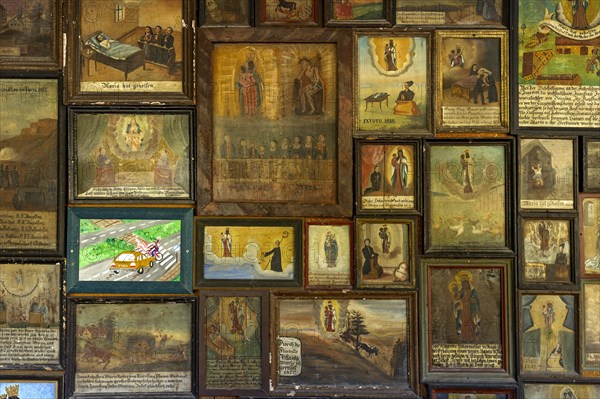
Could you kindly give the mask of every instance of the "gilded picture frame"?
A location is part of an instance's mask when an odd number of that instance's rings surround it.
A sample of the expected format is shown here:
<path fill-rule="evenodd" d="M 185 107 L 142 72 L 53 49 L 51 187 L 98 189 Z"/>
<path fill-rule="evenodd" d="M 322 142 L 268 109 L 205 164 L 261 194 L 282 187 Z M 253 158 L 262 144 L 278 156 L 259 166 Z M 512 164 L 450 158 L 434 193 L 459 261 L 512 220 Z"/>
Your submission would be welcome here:
<path fill-rule="evenodd" d="M 66 37 L 68 45 L 65 87 L 66 104 L 120 104 L 191 105 L 195 104 L 193 59 L 194 35 L 196 20 L 196 2 L 191 0 L 164 2 L 157 0 L 144 0 L 133 3 L 113 2 L 106 0 L 67 0 L 66 19 L 74 22 L 67 25 Z"/>
<path fill-rule="evenodd" d="M 510 5 L 513 10 L 511 21 L 515 33 L 511 39 L 511 48 L 515 50 L 511 64 L 512 81 L 515 105 L 512 131 L 519 134 L 547 134 L 550 130 L 559 134 L 591 136 L 600 128 L 600 117 L 593 103 L 587 100 L 600 94 L 600 82 L 597 75 L 598 55 L 594 49 L 598 47 L 600 33 L 597 16 L 599 11 L 598 6 L 584 7 L 581 2 L 569 2 L 561 0 L 554 0 L 545 4 L 540 0 L 532 1 L 519 0 Z M 549 12 L 545 12 L 546 5 Z"/>
<path fill-rule="evenodd" d="M 303 230 L 302 219 L 294 218 L 266 218 L 222 217 L 218 218 L 204 217 L 195 217 L 195 251 L 194 288 L 215 287 L 284 287 L 289 288 L 302 286 L 303 246 Z"/>
<path fill-rule="evenodd" d="M 309 218 L 304 220 L 304 258 L 305 262 L 304 269 L 304 276 L 305 288 L 321 290 L 336 289 L 351 289 L 354 285 L 354 258 L 353 254 L 354 238 L 353 222 L 349 219 L 335 219 Z"/>
<path fill-rule="evenodd" d="M 363 140 L 355 141 L 356 163 L 355 184 L 356 210 L 357 214 L 380 214 L 384 213 L 395 214 L 419 214 L 422 208 L 421 204 L 422 172 L 422 146 L 419 140 Z"/>
<path fill-rule="evenodd" d="M 416 321 L 416 294 L 411 292 L 389 294 L 378 292 L 366 292 L 326 293 L 322 292 L 288 293 L 279 292 L 271 294 L 271 336 L 278 338 L 271 340 L 271 351 L 274 360 L 271 368 L 272 394 L 283 396 L 292 391 L 302 395 L 328 396 L 343 389 L 349 395 L 363 396 L 417 398 L 417 357 L 418 349 Z M 377 379 L 372 378 L 374 369 L 379 370 Z M 345 372 L 340 373 L 343 364 Z M 316 367 L 320 372 L 314 373 Z"/>
<path fill-rule="evenodd" d="M 43 0 L 33 3 L 25 3 L 3 0 L 1 4 L 3 11 L 3 24 L 6 28 L 0 34 L 0 71 L 11 70 L 27 71 L 38 70 L 42 71 L 57 70 L 62 66 L 62 25 L 61 2 L 56 0 Z"/>
<path fill-rule="evenodd" d="M 487 383 L 499 385 L 514 382 L 514 367 L 512 331 L 512 285 L 512 271 L 513 263 L 511 259 L 428 259 L 422 259 L 421 287 L 421 299 L 427 310 L 423 328 L 421 330 L 421 343 L 428 349 L 422 352 L 421 372 L 424 381 L 429 383 L 434 382 L 458 383 L 466 377 L 475 378 L 485 372 Z M 468 356 L 469 353 L 487 353 L 483 356 Z M 450 301 L 452 311 L 448 311 Z"/>
<path fill-rule="evenodd" d="M 55 73 L 39 73 L 4 73 L 0 82 L 3 94 L 0 100 L 0 117 L 3 122 L 3 128 L 0 134 L 0 146 L 3 150 L 0 162 L 3 171 L 0 186 L 0 217 L 0 240 L 4 243 L 0 247 L 0 257 L 24 256 L 29 257 L 64 257 L 64 249 L 66 186 L 66 171 L 64 162 L 57 162 L 66 157 L 66 137 L 61 133 L 65 127 L 65 117 L 60 88 L 63 80 Z"/>
<path fill-rule="evenodd" d="M 527 213 L 527 216 L 519 217 L 519 278 L 520 288 L 537 289 L 562 289 L 577 288 L 576 283 L 579 277 L 579 271 L 575 264 L 579 258 L 579 244 L 576 234 L 578 230 L 577 219 L 572 215 L 561 216 L 542 213 Z"/>
<path fill-rule="evenodd" d="M 344 100 L 351 98 L 351 52 L 341 50 L 351 46 L 351 31 L 335 29 L 288 30 L 256 28 L 251 30 L 231 28 L 227 31 L 212 29 L 201 29 L 199 37 L 199 47 L 202 55 L 213 61 L 199 64 L 199 95 L 198 120 L 206 121 L 198 126 L 198 153 L 199 165 L 197 187 L 198 212 L 208 216 L 214 215 L 233 216 L 248 214 L 256 216 L 302 216 L 343 217 L 352 215 L 352 133 L 351 101 Z M 318 79 L 318 83 L 311 90 L 308 75 Z"/>
<path fill-rule="evenodd" d="M 579 294 L 571 292 L 559 291 L 521 291 L 518 295 L 518 342 L 518 354 L 520 358 L 519 376 L 523 378 L 553 381 L 559 378 L 568 378 L 573 379 L 578 377 L 581 352 L 576 349 L 580 346 L 579 335 Z"/>
<path fill-rule="evenodd" d="M 145 293 L 162 294 L 192 294 L 193 230 L 193 208 L 173 207 L 156 208 L 142 207 L 118 207 L 112 208 L 87 206 L 85 207 L 69 207 L 68 212 L 67 262 L 67 293 L 100 293 L 141 294 Z"/>
<path fill-rule="evenodd" d="M 600 233 L 600 217 L 599 213 L 600 207 L 600 194 L 579 194 L 580 215 L 579 222 L 579 235 L 580 255 L 579 259 L 580 265 L 580 277 L 587 279 L 593 279 L 600 278 L 600 250 L 598 242 L 598 238 Z"/>
<path fill-rule="evenodd" d="M 424 254 L 464 255 L 465 253 L 489 256 L 512 256 L 514 247 L 513 212 L 511 205 L 513 198 L 513 172 L 511 168 L 514 140 L 447 140 L 425 141 L 424 146 L 425 161 L 424 228 Z"/>
<path fill-rule="evenodd" d="M 195 122 L 193 109 L 170 109 L 159 112 L 149 109 L 131 108 L 121 108 L 117 110 L 102 108 L 69 108 L 70 130 L 70 191 L 69 195 L 71 203 L 86 202 L 149 202 L 161 203 L 167 200 L 171 203 L 193 203 L 194 194 L 194 130 Z"/>
<path fill-rule="evenodd" d="M 394 4 L 391 0 L 368 0 L 364 1 L 356 0 L 323 0 L 325 26 L 348 27 L 388 27 L 392 25 L 394 16 L 393 10 Z"/>
<path fill-rule="evenodd" d="M 24 374 L 19 375 L 12 373 L 3 373 L 0 379 L 0 392 L 4 392 L 12 398 L 16 398 L 20 397 L 27 398 L 63 399 L 63 376 L 57 375 L 49 375 L 45 376 Z"/>
<path fill-rule="evenodd" d="M 415 0 L 395 0 L 395 17 L 396 25 L 405 26 L 428 26 L 428 25 L 449 27 L 462 26 L 467 26 L 471 28 L 479 26 L 492 27 L 498 27 L 505 24 L 508 9 L 507 2 L 502 0 L 494 1 L 471 0 L 456 2 L 452 0 L 442 0 L 435 3 L 426 3 Z"/>
<path fill-rule="evenodd" d="M 386 290 L 404 288 L 410 288 L 415 287 L 417 258 L 416 222 L 414 218 L 402 217 L 370 218 L 356 217 L 355 222 L 355 230 L 356 242 L 355 246 L 356 282 L 357 288 L 369 289 L 381 288 Z"/>
<path fill-rule="evenodd" d="M 596 384 L 588 384 L 580 382 L 574 382 L 539 383 L 522 383 L 519 390 L 520 394 L 524 397 L 534 399 L 545 399 L 554 396 L 559 396 L 584 397 L 584 398 L 588 397 L 592 398 L 600 394 L 600 387 Z"/>
<path fill-rule="evenodd" d="M 68 356 L 68 367 L 65 379 L 65 396 L 83 398 L 144 398 L 164 396 L 191 399 L 197 397 L 197 314 L 197 298 L 192 296 L 178 297 L 165 296 L 150 298 L 113 296 L 101 299 L 86 297 L 70 297 L 67 302 L 69 341 L 73 344 Z M 109 387 L 103 382 L 108 379 L 112 379 Z M 146 382 L 150 378 L 154 383 Z"/>
<path fill-rule="evenodd" d="M 225 291 L 203 291 L 200 295 L 200 314 L 198 319 L 202 321 L 199 331 L 201 345 L 199 351 L 200 365 L 200 395 L 265 395 L 268 391 L 269 363 L 268 357 L 269 345 L 269 296 L 267 291 L 245 291 L 241 292 Z M 236 378 L 230 378 L 233 372 Z"/>
<path fill-rule="evenodd" d="M 433 134 L 432 123 L 432 112 L 431 33 L 418 31 L 355 30 L 354 35 L 355 54 L 354 59 L 354 94 L 355 136 L 382 135 L 400 136 L 429 135 Z"/>
<path fill-rule="evenodd" d="M 267 0 L 255 0 L 255 26 L 260 27 L 267 27 L 271 26 L 284 27 L 318 27 L 322 25 L 323 6 L 319 0 L 297 0 L 293 1 Z"/>
<path fill-rule="evenodd" d="M 509 123 L 508 30 L 436 30 L 435 35 L 436 90 L 435 97 L 435 133 L 508 133 L 510 127 Z"/>
<path fill-rule="evenodd" d="M 0 278 L 0 332 L 7 341 L 0 349 L 0 374 L 4 375 L 7 370 L 32 370 L 59 371 L 63 369 L 66 346 L 64 324 L 60 322 L 64 316 L 64 291 L 62 282 L 64 277 L 64 262 L 53 263 L 46 261 L 20 259 L 20 263 L 8 262 L 0 259 L 0 267 L 2 271 Z"/>
<path fill-rule="evenodd" d="M 518 153 L 519 165 L 519 209 L 523 211 L 573 211 L 577 209 L 576 195 L 578 191 L 578 180 L 576 175 L 578 166 L 578 138 L 526 136 L 520 136 Z"/>

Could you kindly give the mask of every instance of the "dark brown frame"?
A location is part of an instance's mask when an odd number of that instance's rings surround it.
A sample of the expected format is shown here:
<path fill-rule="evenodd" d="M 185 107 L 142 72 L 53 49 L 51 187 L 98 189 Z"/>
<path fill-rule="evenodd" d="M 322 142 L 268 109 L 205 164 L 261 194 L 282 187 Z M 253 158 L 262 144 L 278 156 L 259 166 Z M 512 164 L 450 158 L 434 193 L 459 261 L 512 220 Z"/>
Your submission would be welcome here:
<path fill-rule="evenodd" d="M 573 289 L 578 289 L 579 273 L 577 262 L 579 258 L 579 241 L 576 235 L 578 230 L 577 217 L 571 214 L 563 215 L 559 215 L 543 213 L 529 213 L 519 216 L 519 229 L 518 233 L 519 239 L 518 245 L 519 261 L 518 276 L 520 289 L 545 289 L 549 290 L 554 289 L 560 289 L 564 290 Z M 569 272 L 570 276 L 569 280 L 564 282 L 556 281 L 539 281 L 527 280 L 525 274 L 525 262 L 524 227 L 525 221 L 529 219 L 551 221 L 565 221 L 569 223 Z"/>
<path fill-rule="evenodd" d="M 354 271 L 354 257 L 351 251 L 354 244 L 354 225 L 351 219 L 332 219 L 310 218 L 304 220 L 304 284 L 306 289 L 326 290 L 333 289 L 351 289 L 354 285 L 355 274 Z M 349 262 L 349 268 L 348 272 L 349 282 L 347 285 L 328 285 L 310 284 L 309 275 L 310 251 L 310 240 L 309 227 L 312 225 L 349 226 L 349 235 L 348 239 L 349 247 L 349 252 L 346 254 Z"/>
<path fill-rule="evenodd" d="M 427 312 L 421 327 L 421 346 L 427 349 L 421 353 L 421 367 L 422 381 L 428 383 L 440 383 L 457 384 L 464 382 L 465 378 L 481 381 L 484 377 L 487 383 L 498 385 L 514 383 L 514 356 L 512 311 L 513 307 L 512 293 L 514 288 L 513 283 L 512 268 L 514 264 L 512 259 L 475 259 L 471 258 L 461 259 L 434 259 L 428 258 L 421 261 L 421 301 Z M 501 284 L 500 289 L 500 340 L 502 348 L 502 367 L 497 369 L 473 368 L 451 368 L 445 369 L 432 367 L 432 336 L 429 332 L 435 328 L 431 322 L 431 299 L 432 291 L 437 291 L 446 287 L 430 287 L 430 272 L 431 268 L 456 270 L 465 269 L 495 269 L 499 270 Z"/>
<path fill-rule="evenodd" d="M 393 215 L 400 214 L 420 215 L 422 207 L 422 181 L 424 181 L 422 163 L 422 142 L 418 139 L 401 139 L 397 137 L 395 139 L 383 140 L 370 140 L 364 139 L 355 141 L 355 185 L 356 213 L 361 215 L 374 214 L 378 215 L 387 214 Z M 414 190 L 414 207 L 404 209 L 398 208 L 371 208 L 367 209 L 363 208 L 362 202 L 364 191 L 361 183 L 362 161 L 361 155 L 363 146 L 369 145 L 398 146 L 414 146 L 414 176 L 413 180 Z M 385 180 L 382 176 L 382 185 L 385 185 Z"/>
<path fill-rule="evenodd" d="M 581 350 L 578 350 L 580 343 L 580 296 L 578 292 L 572 292 L 549 290 L 544 291 L 534 290 L 529 291 L 520 290 L 516 297 L 516 304 L 517 310 L 516 314 L 518 318 L 517 323 L 517 354 L 519 367 L 518 376 L 521 381 L 542 381 L 549 382 L 559 380 L 574 380 L 579 376 L 580 364 Z M 548 371 L 523 371 L 521 361 L 523 346 L 523 296 L 533 296 L 534 295 L 559 296 L 564 295 L 573 297 L 573 306 L 575 329 L 573 333 L 574 337 L 574 346 L 576 349 L 574 355 L 574 372 L 556 373 Z"/>
<path fill-rule="evenodd" d="M 198 125 L 198 157 L 199 161 L 197 177 L 197 211 L 204 215 L 220 215 L 225 216 L 244 215 L 265 216 L 295 216 L 340 217 L 351 216 L 353 203 L 352 194 L 352 164 L 351 67 L 351 52 L 343 50 L 351 48 L 352 39 L 350 30 L 320 29 L 292 29 L 284 31 L 279 29 L 252 29 L 232 28 L 225 30 L 202 28 L 197 42 L 201 59 L 211 60 L 214 43 L 259 43 L 263 44 L 274 43 L 329 43 L 337 45 L 337 113 L 338 117 L 337 140 L 337 203 L 324 206 L 319 206 L 313 203 L 251 202 L 218 202 L 213 199 L 213 153 L 217 150 L 213 148 L 212 109 L 212 93 L 213 87 L 211 62 L 203 62 L 199 64 L 198 120 L 205 122 Z"/>
<path fill-rule="evenodd" d="M 299 22 L 291 20 L 292 21 L 266 21 L 266 0 L 254 0 L 254 4 L 255 26 L 260 27 L 265 27 L 274 26 L 287 28 L 300 27 L 317 27 L 321 26 L 323 17 L 321 0 L 308 0 L 312 2 L 312 19 L 307 21 Z"/>
<path fill-rule="evenodd" d="M 80 32 L 82 16 L 82 0 L 67 0 L 65 7 L 65 19 L 74 22 L 67 24 L 65 37 L 68 43 L 65 62 L 67 66 L 64 91 L 65 103 L 70 105 L 79 104 L 138 104 L 161 105 L 169 104 L 190 105 L 195 104 L 195 82 L 193 53 L 196 16 L 196 1 L 190 0 L 181 0 L 182 32 L 182 88 L 181 92 L 172 92 L 150 91 L 146 92 L 110 91 L 81 91 L 81 77 L 83 73 L 83 59 L 89 57 L 89 63 L 92 59 L 125 72 L 125 80 L 118 83 L 127 83 L 127 73 L 145 65 L 144 52 L 134 54 L 132 60 L 115 60 L 97 52 L 85 55 L 85 41 L 94 34 L 82 37 Z"/>
<path fill-rule="evenodd" d="M 590 143 L 596 143 L 600 148 L 600 139 L 596 139 L 589 137 L 583 137 L 582 171 L 582 180 L 581 191 L 588 193 L 600 193 L 600 184 L 595 187 L 590 186 L 589 168 L 594 163 L 590 161 L 589 151 L 589 147 Z M 595 167 L 600 168 L 597 163 Z"/>
<path fill-rule="evenodd" d="M 312 300 L 341 299 L 368 300 L 405 300 L 407 304 L 407 327 L 409 343 L 407 366 L 409 390 L 404 389 L 392 388 L 383 385 L 379 387 L 350 388 L 338 386 L 331 388 L 326 387 L 288 386 L 284 387 L 280 386 L 278 375 L 279 361 L 278 340 L 271 339 L 271 384 L 270 393 L 279 396 L 284 396 L 291 391 L 300 395 L 327 397 L 343 390 L 344 394 L 351 396 L 385 398 L 390 397 L 397 398 L 416 399 L 418 390 L 418 362 L 417 303 L 416 292 L 388 293 L 362 291 L 364 292 L 343 292 L 339 293 L 327 292 L 306 292 L 298 293 L 272 292 L 270 302 L 271 328 L 271 337 L 279 337 L 280 322 L 279 317 L 279 300 Z"/>
<path fill-rule="evenodd" d="M 247 14 L 245 22 L 233 23 L 225 22 L 223 23 L 207 24 L 207 12 L 206 0 L 198 0 L 199 21 L 198 26 L 214 27 L 219 26 L 225 27 L 234 26 L 239 26 L 250 27 L 254 19 L 254 8 L 251 0 L 244 0 L 247 8 Z"/>
<path fill-rule="evenodd" d="M 395 15 L 394 11 L 395 7 L 395 0 L 381 0 L 383 9 L 382 12 L 383 16 L 381 19 L 367 20 L 355 20 L 351 19 L 347 20 L 343 20 L 335 19 L 335 11 L 334 9 L 336 0 L 323 0 L 324 14 L 324 20 L 325 26 L 348 27 L 389 27 L 393 25 L 395 21 Z"/>
<path fill-rule="evenodd" d="M 64 257 L 65 251 L 65 227 L 66 211 L 65 211 L 67 183 L 66 174 L 66 162 L 57 162 L 56 176 L 57 180 L 56 189 L 56 233 L 55 237 L 56 241 L 56 247 L 52 249 L 24 248 L 17 248 L 11 247 L 5 244 L 0 246 L 0 258 L 18 256 L 31 258 L 32 257 L 51 258 L 60 259 Z M 54 80 L 56 83 L 57 93 L 56 106 L 57 104 L 56 160 L 65 160 L 67 155 L 66 149 L 67 145 L 64 132 L 66 124 L 66 108 L 62 106 L 62 93 L 61 89 L 63 82 L 62 77 L 56 73 L 40 73 L 10 73 L 2 74 L 2 79 L 20 79 L 24 82 L 35 80 Z"/>
<path fill-rule="evenodd" d="M 198 366 L 197 362 L 198 348 L 198 304 L 197 297 L 191 295 L 187 296 L 156 296 L 152 298 L 135 296 L 123 297 L 116 296 L 106 297 L 68 297 L 67 302 L 67 338 L 73 347 L 67 354 L 67 368 L 65 376 L 65 396 L 71 398 L 109 399 L 113 398 L 124 399 L 137 398 L 141 399 L 152 398 L 156 399 L 164 398 L 165 393 L 171 398 L 192 399 L 197 398 L 198 384 Z M 82 304 L 89 305 L 100 304 L 104 305 L 115 304 L 168 304 L 185 303 L 190 304 L 190 356 L 191 388 L 189 392 L 139 392 L 135 393 L 128 392 L 100 393 L 75 393 L 76 382 L 75 377 L 77 371 L 76 358 L 76 345 L 77 307 Z"/>
<path fill-rule="evenodd" d="M 48 57 L 30 57 L 24 56 L 0 57 L 0 71 L 10 70 L 27 71 L 37 70 L 42 71 L 59 70 L 62 66 L 62 51 L 63 39 L 62 32 L 63 24 L 62 20 L 63 16 L 62 11 L 63 9 L 61 0 L 49 0 L 50 7 L 53 11 L 50 20 L 47 21 L 52 28 L 50 45 L 50 51 Z"/>
<path fill-rule="evenodd" d="M 584 235 L 584 231 L 585 219 L 584 221 L 585 212 L 583 204 L 586 199 L 596 199 L 600 206 L 600 194 L 579 194 L 579 207 L 580 211 L 579 232 L 579 238 L 578 242 L 579 246 L 579 255 L 580 255 L 578 259 L 580 264 L 579 272 L 582 279 L 600 279 L 600 272 L 596 274 L 590 274 L 585 272 L 585 257 L 584 248 L 585 242 Z M 596 212 L 600 211 L 600 209 L 596 209 Z M 593 240 L 593 236 L 589 238 Z M 598 213 L 596 215 L 598 219 Z M 600 233 L 600 226 L 599 231 Z"/>
<path fill-rule="evenodd" d="M 266 291 L 204 291 L 200 293 L 198 318 L 201 322 L 198 333 L 200 345 L 198 357 L 200 374 L 199 379 L 200 395 L 205 396 L 211 396 L 216 395 L 220 396 L 243 395 L 267 395 L 269 387 L 268 383 L 269 373 L 269 336 L 270 332 L 269 305 L 269 293 Z M 260 388 L 255 389 L 243 388 L 207 388 L 207 369 L 205 365 L 207 357 L 207 343 L 206 304 L 208 297 L 255 297 L 260 299 L 261 305 L 261 312 L 259 316 L 261 335 L 259 339 L 261 346 L 261 377 Z"/>

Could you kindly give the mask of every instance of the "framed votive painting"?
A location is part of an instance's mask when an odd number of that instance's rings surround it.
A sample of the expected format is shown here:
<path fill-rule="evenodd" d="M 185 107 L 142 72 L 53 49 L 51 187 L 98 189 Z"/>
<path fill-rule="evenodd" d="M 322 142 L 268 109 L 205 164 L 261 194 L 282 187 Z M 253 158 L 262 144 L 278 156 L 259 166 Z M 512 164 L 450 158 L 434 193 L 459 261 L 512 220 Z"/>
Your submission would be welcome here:
<path fill-rule="evenodd" d="M 392 12 L 392 4 L 391 0 L 324 0 L 325 18 L 325 26 L 390 26 L 393 17 Z"/>
<path fill-rule="evenodd" d="M 586 377 L 600 377 L 600 338 L 597 327 L 600 322 L 600 281 L 596 280 L 583 280 L 581 285 L 582 289 L 583 303 L 583 327 L 582 336 L 583 340 L 582 345 L 583 349 L 581 353 L 581 374 Z"/>
<path fill-rule="evenodd" d="M 256 26 L 285 26 L 289 27 L 298 26 L 311 26 L 316 27 L 321 25 L 322 5 L 320 0 L 296 0 L 292 1 L 270 0 L 256 0 L 255 4 Z"/>
<path fill-rule="evenodd" d="M 67 292 L 106 293 L 192 293 L 193 229 L 193 208 L 144 208 L 118 207 L 114 208 L 94 207 L 71 207 L 68 211 L 67 274 Z"/>
<path fill-rule="evenodd" d="M 600 278 L 600 194 L 581 194 L 579 199 L 580 203 L 580 217 L 579 221 L 580 241 L 580 271 L 582 278 Z"/>
<path fill-rule="evenodd" d="M 356 31 L 355 36 L 355 69 L 356 73 L 354 95 L 355 135 L 370 134 L 431 134 L 431 100 L 430 35 L 426 33 L 397 33 L 377 31 Z"/>
<path fill-rule="evenodd" d="M 169 111 L 158 113 L 137 110 L 122 111 L 70 109 L 71 129 L 71 156 L 73 163 L 70 198 L 74 201 L 123 201 L 130 200 L 191 202 L 193 198 L 193 155 L 194 145 L 192 132 L 194 124 L 193 114 L 190 110 Z"/>
<path fill-rule="evenodd" d="M 439 30 L 435 32 L 436 42 L 436 53 L 437 85 L 435 98 L 436 106 L 436 133 L 447 132 L 505 133 L 509 131 L 508 88 L 508 32 L 500 30 L 459 31 Z"/>
<path fill-rule="evenodd" d="M 418 0 L 396 0 L 396 24 L 401 25 L 426 25 L 447 26 L 462 25 L 473 26 L 477 25 L 494 26 L 501 25 L 504 18 L 503 13 L 503 6 L 504 2 L 501 0 L 469 0 L 457 2 L 453 0 L 440 0 L 434 3 L 423 2 Z"/>
<path fill-rule="evenodd" d="M 202 26 L 250 26 L 252 16 L 254 15 L 251 0 L 245 0 L 232 1 L 224 0 L 199 0 L 199 6 Z"/>

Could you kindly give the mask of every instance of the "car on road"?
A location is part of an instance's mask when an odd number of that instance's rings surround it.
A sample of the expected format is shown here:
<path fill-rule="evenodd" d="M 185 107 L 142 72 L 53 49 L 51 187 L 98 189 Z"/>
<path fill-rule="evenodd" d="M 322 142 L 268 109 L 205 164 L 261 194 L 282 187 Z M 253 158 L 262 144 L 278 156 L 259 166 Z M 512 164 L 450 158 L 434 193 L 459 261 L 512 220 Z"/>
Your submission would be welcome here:
<path fill-rule="evenodd" d="M 109 268 L 113 273 L 118 274 L 122 270 L 136 270 L 139 274 L 143 274 L 145 269 L 149 267 L 153 267 L 156 261 L 155 257 L 149 255 L 138 251 L 122 251 L 114 258 Z"/>

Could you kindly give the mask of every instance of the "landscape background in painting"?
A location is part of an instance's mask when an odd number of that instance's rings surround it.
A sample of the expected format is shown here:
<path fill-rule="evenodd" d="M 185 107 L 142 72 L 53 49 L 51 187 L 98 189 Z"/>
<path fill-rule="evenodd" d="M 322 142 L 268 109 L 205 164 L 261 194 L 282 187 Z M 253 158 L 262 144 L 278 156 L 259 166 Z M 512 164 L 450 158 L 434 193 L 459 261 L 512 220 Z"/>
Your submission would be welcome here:
<path fill-rule="evenodd" d="M 486 1 L 480 0 L 438 0 L 434 2 L 425 2 L 418 0 L 396 0 L 396 20 L 398 24 L 404 24 L 469 25 L 493 25 L 501 24 L 502 12 L 502 0 L 497 0 Z"/>

